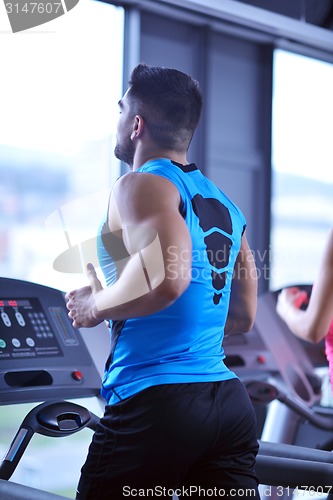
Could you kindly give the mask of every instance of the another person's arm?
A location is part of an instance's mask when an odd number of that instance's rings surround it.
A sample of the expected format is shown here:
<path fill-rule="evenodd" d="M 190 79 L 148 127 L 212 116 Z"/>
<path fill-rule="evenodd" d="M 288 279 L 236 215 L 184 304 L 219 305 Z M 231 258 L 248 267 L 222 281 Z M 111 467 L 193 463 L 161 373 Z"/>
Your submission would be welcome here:
<path fill-rule="evenodd" d="M 254 259 L 245 236 L 243 234 L 241 248 L 236 260 L 232 284 L 230 302 L 227 320 L 225 328 L 225 334 L 240 333 L 244 333 L 250 330 L 253 326 L 256 314 L 257 300 L 257 271 Z"/>
<path fill-rule="evenodd" d="M 330 232 L 321 263 L 319 273 L 315 281 L 307 309 L 305 310 L 298 309 L 305 298 L 305 293 L 296 288 L 285 288 L 278 297 L 277 306 L 277 311 L 280 316 L 286 323 L 291 331 L 297 336 L 305 340 L 312 342 L 318 342 L 327 335 L 333 316 L 333 228 Z"/>
<path fill-rule="evenodd" d="M 113 191 L 111 207 L 116 205 L 123 242 L 129 255 L 115 284 L 105 289 L 101 287 L 93 268 L 88 269 L 89 286 L 67 293 L 69 316 L 73 321 L 73 327 L 91 327 L 106 319 L 122 319 L 152 314 L 172 304 L 185 290 L 190 283 L 192 246 L 190 234 L 184 220 L 179 212 L 180 196 L 178 190 L 170 181 L 152 174 L 130 173 L 117 182 Z M 110 228 L 113 232 L 117 223 L 112 219 L 113 214 L 109 212 Z"/>

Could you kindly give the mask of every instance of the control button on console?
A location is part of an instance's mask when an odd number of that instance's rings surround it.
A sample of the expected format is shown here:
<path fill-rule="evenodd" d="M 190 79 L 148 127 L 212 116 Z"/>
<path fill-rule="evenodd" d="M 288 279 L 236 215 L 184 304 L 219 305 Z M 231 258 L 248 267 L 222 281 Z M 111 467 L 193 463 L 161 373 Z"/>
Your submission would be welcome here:
<path fill-rule="evenodd" d="M 21 345 L 20 341 L 18 340 L 20 339 L 14 338 L 12 340 L 12 345 L 15 347 L 19 348 Z"/>
<path fill-rule="evenodd" d="M 72 372 L 72 374 L 71 374 L 73 379 L 77 381 L 81 381 L 83 379 L 83 375 L 82 372 L 81 372 L 77 370 L 77 371 Z"/>
<path fill-rule="evenodd" d="M 15 315 L 16 318 L 19 325 L 23 327 L 26 325 L 24 324 L 26 324 L 23 316 L 20 312 L 16 312 Z"/>
<path fill-rule="evenodd" d="M 9 327 L 11 326 L 11 322 L 9 317 L 7 313 L 3 312 L 1 313 L 1 317 L 5 326 Z"/>

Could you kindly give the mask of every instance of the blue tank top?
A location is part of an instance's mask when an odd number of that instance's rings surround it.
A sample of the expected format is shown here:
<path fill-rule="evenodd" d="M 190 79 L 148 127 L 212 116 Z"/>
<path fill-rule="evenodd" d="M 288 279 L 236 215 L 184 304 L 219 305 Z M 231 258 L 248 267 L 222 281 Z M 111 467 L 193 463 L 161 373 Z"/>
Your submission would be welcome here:
<path fill-rule="evenodd" d="M 203 175 L 194 164 L 184 166 L 166 159 L 151 160 L 136 171 L 137 176 L 142 172 L 163 176 L 178 188 L 181 200 L 180 211 L 188 227 L 192 240 L 192 266 L 191 283 L 184 293 L 170 306 L 155 314 L 111 322 L 111 353 L 106 364 L 101 393 L 109 404 L 114 404 L 150 386 L 165 384 L 228 380 L 237 376 L 222 362 L 225 357 L 222 344 L 229 302 L 233 268 L 240 248 L 242 235 L 246 224 L 243 214 L 225 195 L 222 191 Z M 126 251 L 120 239 L 111 235 L 105 222 L 101 227 L 98 236 L 98 256 L 108 287 L 117 279 L 119 271 L 117 260 L 123 262 Z M 169 258 L 172 266 L 172 248 L 169 248 Z"/>

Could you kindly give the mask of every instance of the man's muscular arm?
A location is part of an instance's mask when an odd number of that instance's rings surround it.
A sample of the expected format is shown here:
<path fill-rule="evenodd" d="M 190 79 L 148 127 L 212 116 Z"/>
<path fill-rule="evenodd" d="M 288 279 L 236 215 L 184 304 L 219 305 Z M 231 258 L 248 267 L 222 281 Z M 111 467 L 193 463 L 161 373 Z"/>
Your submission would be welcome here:
<path fill-rule="evenodd" d="M 253 256 L 246 239 L 243 234 L 241 248 L 236 260 L 232 284 L 230 302 L 227 320 L 225 328 L 225 334 L 240 333 L 248 332 L 253 326 L 256 314 L 257 300 L 257 272 Z"/>
<path fill-rule="evenodd" d="M 180 197 L 178 190 L 171 182 L 159 176 L 142 173 L 130 173 L 123 177 L 116 183 L 111 198 L 109 218 L 110 231 L 120 230 L 128 255 L 117 281 L 110 287 L 102 289 L 93 268 L 87 269 L 90 286 L 67 293 L 69 315 L 75 327 L 87 327 L 94 326 L 105 319 L 121 319 L 146 315 L 155 313 L 170 305 L 185 291 L 191 280 L 191 258 L 183 259 L 182 255 L 191 256 L 192 249 L 189 231 L 179 211 Z M 117 214 L 114 218 L 115 206 Z"/>

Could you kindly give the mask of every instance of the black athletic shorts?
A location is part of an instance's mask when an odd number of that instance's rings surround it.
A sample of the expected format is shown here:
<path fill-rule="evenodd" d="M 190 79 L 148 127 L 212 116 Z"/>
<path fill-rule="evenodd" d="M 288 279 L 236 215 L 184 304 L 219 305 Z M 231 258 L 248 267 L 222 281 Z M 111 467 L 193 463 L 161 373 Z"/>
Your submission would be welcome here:
<path fill-rule="evenodd" d="M 171 499 L 176 495 L 179 499 L 212 498 L 259 498 L 255 470 L 255 459 L 258 449 L 254 411 L 245 387 L 238 379 L 219 382 L 175 384 L 153 386 L 113 406 L 106 406 L 105 414 L 101 419 L 90 446 L 86 462 L 82 468 L 77 495 L 77 500 L 123 500 L 127 498 L 162 498 Z"/>

